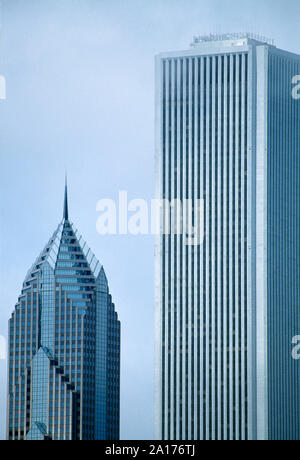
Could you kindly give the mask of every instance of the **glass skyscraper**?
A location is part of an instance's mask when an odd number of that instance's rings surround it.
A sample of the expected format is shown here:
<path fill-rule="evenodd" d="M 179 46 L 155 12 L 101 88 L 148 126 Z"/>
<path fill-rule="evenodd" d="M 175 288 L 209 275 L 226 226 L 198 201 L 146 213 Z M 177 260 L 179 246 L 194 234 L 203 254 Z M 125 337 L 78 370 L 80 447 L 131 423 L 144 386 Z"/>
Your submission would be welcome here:
<path fill-rule="evenodd" d="M 120 323 L 109 291 L 107 279 L 103 268 L 77 231 L 69 219 L 67 191 L 66 185 L 63 218 L 48 243 L 26 275 L 22 290 L 9 324 L 8 408 L 7 413 L 7 440 L 119 440 L 120 358 Z"/>
<path fill-rule="evenodd" d="M 196 37 L 189 51 L 164 53 L 156 58 L 157 197 L 165 200 L 204 199 L 204 242 L 199 245 L 188 245 L 186 234 L 162 234 L 157 238 L 156 259 L 156 438 L 170 440 L 223 440 L 267 439 L 292 440 L 300 438 L 300 364 L 292 358 L 292 340 L 300 331 L 300 101 L 292 97 L 293 77 L 300 74 L 300 56 L 278 49 L 266 39 L 247 34 Z M 197 220 L 194 209 L 191 219 Z M 174 223 L 170 215 L 171 230 Z"/>

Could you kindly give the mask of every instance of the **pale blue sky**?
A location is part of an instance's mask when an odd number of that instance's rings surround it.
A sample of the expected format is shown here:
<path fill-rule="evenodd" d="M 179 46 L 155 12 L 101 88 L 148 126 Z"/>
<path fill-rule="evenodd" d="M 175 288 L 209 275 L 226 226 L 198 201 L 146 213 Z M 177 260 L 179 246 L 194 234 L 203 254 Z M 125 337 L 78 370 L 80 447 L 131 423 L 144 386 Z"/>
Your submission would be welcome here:
<path fill-rule="evenodd" d="M 186 49 L 196 33 L 249 31 L 274 38 L 278 47 L 300 53 L 300 0 L 20 0 L 3 0 L 2 5 L 0 40 L 0 71 L 7 79 L 7 100 L 0 103 L 0 261 L 0 335 L 7 335 L 7 321 L 17 299 L 25 273 L 48 239 L 60 220 L 62 211 L 64 170 L 68 168 L 69 180 L 70 216 L 105 267 L 113 296 L 122 322 L 122 355 L 121 434 L 124 439 L 151 439 L 153 435 L 153 313 L 154 306 L 153 283 L 153 241 L 151 236 L 138 237 L 120 236 L 100 237 L 96 232 L 96 202 L 102 198 L 117 198 L 118 190 L 128 190 L 129 198 L 144 198 L 150 200 L 154 191 L 154 55 L 162 51 Z M 5 436 L 6 362 L 0 360 L 0 439 Z"/>

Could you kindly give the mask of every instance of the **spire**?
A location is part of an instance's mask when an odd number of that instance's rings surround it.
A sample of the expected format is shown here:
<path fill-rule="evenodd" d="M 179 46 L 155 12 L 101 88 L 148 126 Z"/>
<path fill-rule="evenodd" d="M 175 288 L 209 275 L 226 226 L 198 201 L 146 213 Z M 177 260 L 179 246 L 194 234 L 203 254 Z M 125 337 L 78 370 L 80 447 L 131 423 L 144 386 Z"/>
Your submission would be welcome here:
<path fill-rule="evenodd" d="M 68 197 L 67 180 L 67 175 L 66 173 L 65 182 L 65 189 L 64 200 L 64 204 L 63 219 L 68 220 Z"/>

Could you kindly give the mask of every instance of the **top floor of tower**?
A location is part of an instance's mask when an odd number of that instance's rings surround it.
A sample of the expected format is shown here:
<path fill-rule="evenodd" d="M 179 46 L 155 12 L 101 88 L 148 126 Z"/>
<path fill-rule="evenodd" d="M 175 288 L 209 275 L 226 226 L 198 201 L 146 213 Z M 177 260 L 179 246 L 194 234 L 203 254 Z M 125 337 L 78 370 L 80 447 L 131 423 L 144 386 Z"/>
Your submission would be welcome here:
<path fill-rule="evenodd" d="M 187 57 L 211 55 L 217 55 L 232 54 L 246 52 L 261 47 L 266 47 L 274 54 L 284 55 L 289 58 L 294 59 L 299 59 L 299 55 L 286 51 L 280 49 L 275 46 L 275 40 L 255 34 L 249 33 L 229 33 L 227 34 L 216 34 L 200 35 L 194 36 L 193 40 L 188 49 L 177 51 L 166 52 L 160 53 L 157 57 L 157 59 L 168 59 L 182 57 Z"/>
<path fill-rule="evenodd" d="M 255 34 L 249 33 L 230 33 L 226 34 L 214 34 L 194 36 L 193 40 L 191 44 L 191 48 L 204 49 L 215 48 L 238 47 L 252 45 L 266 45 L 275 46 L 274 40 L 266 37 Z"/>

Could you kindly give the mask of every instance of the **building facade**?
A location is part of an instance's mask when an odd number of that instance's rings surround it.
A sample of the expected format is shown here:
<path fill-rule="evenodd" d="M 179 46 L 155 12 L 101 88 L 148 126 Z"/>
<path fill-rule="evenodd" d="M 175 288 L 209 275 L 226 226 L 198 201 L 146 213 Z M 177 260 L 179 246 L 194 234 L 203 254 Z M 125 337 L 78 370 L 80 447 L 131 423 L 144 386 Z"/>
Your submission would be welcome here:
<path fill-rule="evenodd" d="M 160 54 L 156 60 L 156 144 L 157 197 L 166 200 L 202 199 L 204 203 L 204 230 L 203 244 L 187 245 L 187 234 L 173 231 L 174 219 L 170 216 L 171 234 L 164 234 L 162 227 L 156 246 L 156 363 L 155 420 L 156 438 L 168 440 L 193 440 L 300 439 L 300 363 L 292 358 L 292 339 L 300 332 L 300 162 L 300 101 L 292 97 L 293 77 L 300 74 L 300 56 L 280 50 L 264 39 L 246 34 L 196 37 L 189 51 Z M 191 219 L 196 223 L 198 218 L 194 210 Z"/>
<path fill-rule="evenodd" d="M 46 246 L 27 274 L 21 293 L 9 323 L 8 403 L 7 416 L 7 440 L 119 440 L 120 382 L 120 323 L 109 291 L 107 279 L 103 268 L 70 221 L 68 213 L 67 187 L 66 186 L 63 219 Z"/>

